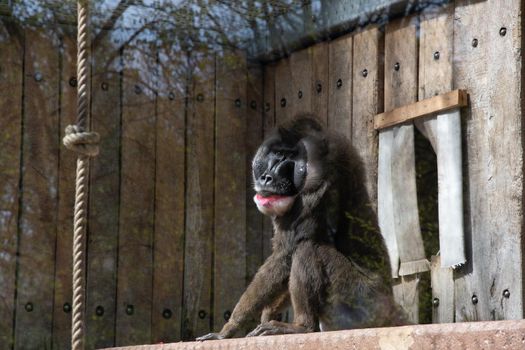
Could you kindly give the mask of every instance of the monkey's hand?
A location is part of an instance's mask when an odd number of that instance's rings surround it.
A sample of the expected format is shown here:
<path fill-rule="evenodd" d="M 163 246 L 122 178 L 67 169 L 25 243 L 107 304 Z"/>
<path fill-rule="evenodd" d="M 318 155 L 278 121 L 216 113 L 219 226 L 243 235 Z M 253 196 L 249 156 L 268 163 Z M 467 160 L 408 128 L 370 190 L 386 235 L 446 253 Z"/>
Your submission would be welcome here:
<path fill-rule="evenodd" d="M 224 339 L 226 338 L 219 333 L 209 333 L 207 334 L 196 338 L 197 341 L 215 340 L 219 340 Z"/>
<path fill-rule="evenodd" d="M 288 334 L 305 333 L 313 330 L 308 330 L 307 327 L 302 326 L 297 324 L 291 324 L 277 321 L 273 320 L 268 322 L 265 322 L 257 326 L 254 330 L 249 333 L 246 337 L 263 336 L 269 335 Z"/>

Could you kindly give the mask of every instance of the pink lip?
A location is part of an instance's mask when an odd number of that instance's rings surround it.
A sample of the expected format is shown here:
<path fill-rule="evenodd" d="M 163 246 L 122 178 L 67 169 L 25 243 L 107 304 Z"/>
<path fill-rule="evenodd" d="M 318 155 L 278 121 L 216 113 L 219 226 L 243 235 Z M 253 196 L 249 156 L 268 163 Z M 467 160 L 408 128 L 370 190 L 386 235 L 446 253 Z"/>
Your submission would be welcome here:
<path fill-rule="evenodd" d="M 266 207 L 270 207 L 273 203 L 279 200 L 287 197 L 288 196 L 277 195 L 273 195 L 266 197 L 263 196 L 259 194 L 256 194 L 254 199 L 258 204 Z"/>

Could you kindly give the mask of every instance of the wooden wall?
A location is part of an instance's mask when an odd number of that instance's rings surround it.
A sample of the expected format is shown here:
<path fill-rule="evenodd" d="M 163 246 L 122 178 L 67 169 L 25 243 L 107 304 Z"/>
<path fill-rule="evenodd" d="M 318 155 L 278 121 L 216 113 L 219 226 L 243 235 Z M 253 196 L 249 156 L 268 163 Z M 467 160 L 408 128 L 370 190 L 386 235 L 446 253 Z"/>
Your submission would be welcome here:
<path fill-rule="evenodd" d="M 522 258 L 523 166 L 521 91 L 521 1 L 457 1 L 445 8 L 393 21 L 384 27 L 370 27 L 305 49 L 265 66 L 248 66 L 241 52 L 213 54 L 197 47 L 188 52 L 169 44 L 158 46 L 153 52 L 141 50 L 138 42 L 123 43 L 103 35 L 94 47 L 91 86 L 92 129 L 102 134 L 101 154 L 91 163 L 87 264 L 87 343 L 89 348 L 188 339 L 222 327 L 247 283 L 270 251 L 271 226 L 256 210 L 252 202 L 250 160 L 263 135 L 281 121 L 297 113 L 315 111 L 327 126 L 345 133 L 362 156 L 367 172 L 367 188 L 374 199 L 377 195 L 377 133 L 373 130 L 372 117 L 402 94 L 408 100 L 421 99 L 449 89 L 462 88 L 470 93 L 470 106 L 463 111 L 463 138 L 465 223 L 468 264 L 452 272 L 433 267 L 434 296 L 442 301 L 434 312 L 434 322 L 523 318 Z M 74 79 L 75 54 L 74 39 L 64 31 L 47 32 L 19 27 L 5 19 L 0 20 L 0 91 L 9 91 L 0 95 L 0 348 L 68 348 L 70 330 L 71 278 L 71 218 L 73 203 L 74 156 L 60 145 L 64 127 L 74 120 L 76 89 Z M 387 58 L 394 55 L 401 68 L 398 72 Z M 401 52 L 394 52 L 402 44 L 408 46 Z"/>

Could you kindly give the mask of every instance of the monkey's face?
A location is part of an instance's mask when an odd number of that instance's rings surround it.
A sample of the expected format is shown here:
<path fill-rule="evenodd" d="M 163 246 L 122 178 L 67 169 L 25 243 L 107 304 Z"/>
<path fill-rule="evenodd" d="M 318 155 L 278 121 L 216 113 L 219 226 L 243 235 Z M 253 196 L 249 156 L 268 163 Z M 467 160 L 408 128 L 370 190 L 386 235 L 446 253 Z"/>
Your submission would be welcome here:
<path fill-rule="evenodd" d="M 296 198 L 316 181 L 319 174 L 316 164 L 319 158 L 317 150 L 315 137 L 310 135 L 303 137 L 296 135 L 287 135 L 285 131 L 281 130 L 263 142 L 256 154 L 252 163 L 254 186 L 256 193 L 254 200 L 258 208 L 263 214 L 271 216 L 281 216 L 290 210 Z"/>

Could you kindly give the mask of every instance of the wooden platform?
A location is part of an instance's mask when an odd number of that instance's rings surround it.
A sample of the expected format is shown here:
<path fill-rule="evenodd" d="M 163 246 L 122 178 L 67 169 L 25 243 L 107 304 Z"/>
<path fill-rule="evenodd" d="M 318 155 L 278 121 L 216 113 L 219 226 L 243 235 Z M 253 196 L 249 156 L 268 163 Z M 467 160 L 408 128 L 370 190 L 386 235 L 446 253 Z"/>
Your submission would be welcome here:
<path fill-rule="evenodd" d="M 232 339 L 227 340 L 203 342 L 192 342 L 148 345 L 113 348 L 123 350 L 171 350 L 194 349 L 204 350 L 211 349 L 255 349 L 259 350 L 268 349 L 318 350 L 327 349 L 333 350 L 344 349 L 387 349 L 391 350 L 406 349 L 525 349 L 525 320 L 517 321 L 501 321 L 458 323 L 423 325 L 355 330 L 295 335 Z"/>

